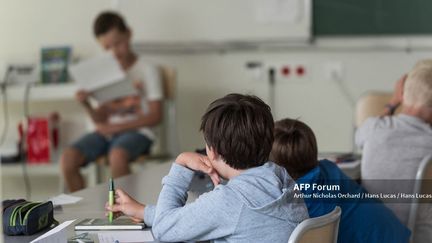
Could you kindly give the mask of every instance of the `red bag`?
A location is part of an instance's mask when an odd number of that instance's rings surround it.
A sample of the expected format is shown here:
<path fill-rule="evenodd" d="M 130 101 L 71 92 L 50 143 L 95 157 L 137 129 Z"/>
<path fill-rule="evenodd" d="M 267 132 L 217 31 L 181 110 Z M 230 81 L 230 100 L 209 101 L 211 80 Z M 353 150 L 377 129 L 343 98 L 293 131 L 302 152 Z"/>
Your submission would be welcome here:
<path fill-rule="evenodd" d="M 32 164 L 49 163 L 51 158 L 50 140 L 50 136 L 49 117 L 29 117 L 28 120 L 27 134 L 26 138 L 27 158 L 27 162 Z"/>

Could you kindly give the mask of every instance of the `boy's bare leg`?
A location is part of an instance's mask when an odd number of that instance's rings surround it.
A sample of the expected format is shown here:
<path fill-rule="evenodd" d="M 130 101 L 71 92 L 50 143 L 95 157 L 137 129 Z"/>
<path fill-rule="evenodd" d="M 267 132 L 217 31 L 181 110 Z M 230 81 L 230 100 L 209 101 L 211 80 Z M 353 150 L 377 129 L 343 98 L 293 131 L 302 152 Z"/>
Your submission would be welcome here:
<path fill-rule="evenodd" d="M 84 180 L 80 172 L 81 166 L 85 163 L 85 158 L 80 151 L 74 148 L 70 147 L 63 151 L 60 162 L 63 175 L 67 186 L 69 191 L 73 192 L 84 188 Z"/>
<path fill-rule="evenodd" d="M 115 178 L 130 174 L 130 170 L 128 160 L 129 162 L 129 155 L 127 151 L 121 148 L 114 148 L 110 150 L 109 155 L 109 160 L 111 172 L 112 177 Z"/>

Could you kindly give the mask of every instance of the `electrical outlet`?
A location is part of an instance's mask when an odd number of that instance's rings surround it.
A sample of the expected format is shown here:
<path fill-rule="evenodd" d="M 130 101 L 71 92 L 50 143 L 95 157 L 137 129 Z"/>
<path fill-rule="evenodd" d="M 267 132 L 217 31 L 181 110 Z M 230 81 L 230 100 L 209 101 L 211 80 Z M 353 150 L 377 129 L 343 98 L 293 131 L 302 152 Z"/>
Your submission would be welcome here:
<path fill-rule="evenodd" d="M 308 65 L 303 62 L 281 62 L 273 64 L 267 65 L 266 66 L 266 70 L 270 70 L 268 69 L 273 68 L 275 69 L 275 73 L 276 81 L 279 82 L 302 82 L 309 79 L 310 74 L 309 65 Z"/>
<path fill-rule="evenodd" d="M 330 63 L 326 63 L 324 68 L 325 76 L 327 81 L 339 81 L 343 80 L 343 74 L 344 76 L 343 70 L 343 66 L 341 62 L 328 62 Z"/>

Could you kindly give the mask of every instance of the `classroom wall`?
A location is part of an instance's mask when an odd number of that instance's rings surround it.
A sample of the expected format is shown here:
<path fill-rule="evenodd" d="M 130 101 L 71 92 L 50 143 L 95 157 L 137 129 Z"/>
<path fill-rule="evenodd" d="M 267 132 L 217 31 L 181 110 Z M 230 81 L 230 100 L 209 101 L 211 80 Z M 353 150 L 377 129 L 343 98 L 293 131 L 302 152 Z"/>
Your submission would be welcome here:
<path fill-rule="evenodd" d="M 350 151 L 353 147 L 353 122 L 354 108 L 346 98 L 335 81 L 326 79 L 324 69 L 328 62 L 341 62 L 344 68 L 343 81 L 346 85 L 352 99 L 356 99 L 368 90 L 391 91 L 396 80 L 420 58 L 426 57 L 432 53 L 407 53 L 402 51 L 382 52 L 370 51 L 360 52 L 329 53 L 325 51 L 305 50 L 300 52 L 296 51 L 253 53 L 242 53 L 195 55 L 189 55 L 178 57 L 160 56 L 162 57 L 150 56 L 152 60 L 168 63 L 176 67 L 179 71 L 179 90 L 178 101 L 179 119 L 178 123 L 182 149 L 193 149 L 201 145 L 202 139 L 197 130 L 200 123 L 200 117 L 209 103 L 214 99 L 230 92 L 252 93 L 262 97 L 265 101 L 269 101 L 269 87 L 266 80 L 257 81 L 250 79 L 244 68 L 246 62 L 250 60 L 260 60 L 265 63 L 280 63 L 298 60 L 306 64 L 309 73 L 304 81 L 281 81 L 276 84 L 276 106 L 273 110 L 275 119 L 281 119 L 285 117 L 299 118 L 309 124 L 316 133 L 320 150 L 328 152 L 334 151 L 345 152 Z"/>
<path fill-rule="evenodd" d="M 10 0 L 2 0 L 0 11 L 0 26 L 2 38 L 0 38 L 1 47 L 0 50 L 0 67 L 4 70 L 5 64 L 13 62 L 33 62 L 38 59 L 40 48 L 44 46 L 57 45 L 72 45 L 76 54 L 80 56 L 87 56 L 98 51 L 99 49 L 92 35 L 92 24 L 94 16 L 100 11 L 110 7 L 111 1 L 103 0 L 94 0 L 90 1 L 80 0 L 70 1 L 62 0 L 58 1 L 54 0 L 28 1 L 20 0 L 16 1 Z"/>
<path fill-rule="evenodd" d="M 110 8 L 112 1 L 102 0 L 94 0 L 90 1 L 82 0 L 70 1 L 60 0 L 22 1 L 2 0 L 0 10 L 0 28 L 2 32 L 0 40 L 0 78 L 2 81 L 7 64 L 24 63 L 28 63 L 35 64 L 39 63 L 39 56 L 41 47 L 50 46 L 57 46 L 68 45 L 72 46 L 75 57 L 85 58 L 102 51 L 93 38 L 92 29 L 93 17 L 103 10 Z M 30 107 L 31 113 L 47 113 L 56 110 L 60 112 L 63 119 L 67 123 L 66 127 L 81 126 L 76 121 L 84 120 L 82 110 L 76 103 L 71 100 L 70 102 L 54 102 L 50 104 L 46 102 L 32 103 Z M 11 115 L 11 120 L 8 138 L 9 142 L 16 140 L 17 135 L 16 126 L 17 121 L 23 117 L 23 110 L 21 102 L 11 102 L 9 108 Z M 76 133 L 65 131 L 66 137 L 74 138 Z M 4 119 L 0 119 L 0 126 L 3 127 Z M 3 110 L 0 116 L 3 117 Z"/>
<path fill-rule="evenodd" d="M 335 82 L 326 78 L 325 66 L 330 63 L 341 63 L 343 68 L 343 82 L 347 87 L 351 97 L 355 99 L 368 90 L 391 90 L 394 82 L 420 58 L 431 56 L 431 49 L 407 52 L 402 48 L 380 48 L 364 45 L 364 49 L 348 48 L 337 48 L 345 45 L 345 40 L 331 39 L 325 41 L 330 48 L 323 48 L 314 46 L 298 48 L 293 47 L 283 50 L 269 50 L 242 52 L 170 55 L 147 55 L 146 59 L 150 62 L 169 64 L 178 69 L 178 127 L 181 150 L 192 150 L 203 145 L 203 141 L 198 131 L 200 116 L 211 101 L 230 92 L 253 93 L 269 101 L 269 87 L 266 80 L 252 80 L 244 68 L 247 61 L 259 60 L 266 64 L 299 62 L 305 64 L 308 73 L 305 80 L 292 82 L 278 82 L 276 92 L 276 104 L 274 108 L 274 115 L 276 119 L 287 117 L 299 118 L 308 123 L 316 132 L 320 151 L 350 151 L 352 147 L 352 133 L 353 107 L 347 100 Z M 3 2 L 0 11 L 0 27 L 2 34 L 0 41 L 0 75 L 3 75 L 6 64 L 20 62 L 38 62 L 40 46 L 69 44 L 73 46 L 75 56 L 83 58 L 88 57 L 101 51 L 94 40 L 91 31 L 91 25 L 95 15 L 100 11 L 112 7 L 122 1 L 95 0 L 91 1 L 79 0 L 71 1 L 61 0 L 17 1 L 8 0 Z M 64 118 L 78 123 L 84 120 L 83 110 L 72 100 L 49 105 L 45 103 L 33 103 L 31 109 L 35 113 L 59 110 Z M 9 136 L 10 141 L 16 138 L 15 122 L 22 117 L 21 103 L 11 104 L 12 110 L 12 124 Z M 76 137 L 80 134 L 74 131 L 67 131 Z M 143 9 L 141 14 L 145 14 L 152 9 Z M 131 26 L 136 29 L 144 26 Z M 0 118 L 0 127 L 4 121 Z M 368 43 L 375 42 L 373 38 Z"/>

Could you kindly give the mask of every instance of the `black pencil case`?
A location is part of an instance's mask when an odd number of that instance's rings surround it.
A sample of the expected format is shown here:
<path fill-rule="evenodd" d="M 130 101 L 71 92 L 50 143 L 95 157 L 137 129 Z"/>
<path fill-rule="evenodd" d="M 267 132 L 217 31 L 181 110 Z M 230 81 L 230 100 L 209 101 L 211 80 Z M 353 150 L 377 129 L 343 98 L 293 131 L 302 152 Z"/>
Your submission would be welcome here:
<path fill-rule="evenodd" d="M 6 200 L 2 202 L 3 208 L 3 232 L 7 235 L 31 235 L 54 225 L 58 225 L 58 222 L 54 219 L 53 214 L 53 205 L 51 201 L 43 202 L 32 202 L 21 199 L 17 200 Z"/>

